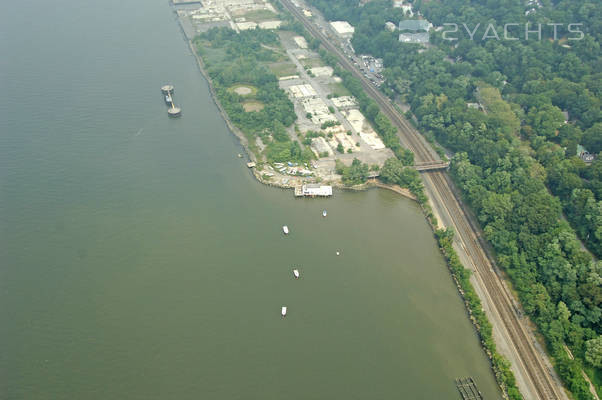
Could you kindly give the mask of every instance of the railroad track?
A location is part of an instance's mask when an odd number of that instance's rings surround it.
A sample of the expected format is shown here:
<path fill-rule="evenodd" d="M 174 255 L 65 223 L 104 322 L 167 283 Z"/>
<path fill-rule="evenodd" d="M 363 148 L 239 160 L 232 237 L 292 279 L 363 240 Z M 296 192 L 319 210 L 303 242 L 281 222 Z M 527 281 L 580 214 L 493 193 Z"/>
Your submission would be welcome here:
<path fill-rule="evenodd" d="M 533 344 L 533 340 L 531 335 L 520 322 L 514 310 L 512 299 L 500 280 L 493 270 L 490 262 L 482 249 L 482 245 L 475 236 L 475 231 L 466 218 L 454 218 L 454 224 L 457 232 L 464 244 L 464 248 L 473 263 L 477 276 L 482 282 L 492 303 L 496 305 L 496 310 L 502 320 L 513 344 L 521 358 L 521 362 L 538 394 L 538 398 L 545 399 L 561 399 L 566 398 L 558 393 L 557 386 L 552 377 L 549 370 L 542 361 Z M 449 177 L 445 174 L 440 172 L 434 172 L 428 174 L 437 188 L 446 187 L 450 190 L 438 190 L 444 201 L 449 215 L 462 215 L 463 211 L 457 201 L 450 187 Z"/>
<path fill-rule="evenodd" d="M 491 263 L 484 250 L 483 243 L 479 233 L 480 229 L 472 224 L 462 208 L 460 201 L 453 190 L 453 184 L 445 171 L 424 172 L 426 178 L 432 182 L 431 188 L 436 192 L 455 227 L 457 240 L 461 241 L 466 252 L 474 267 L 476 280 L 480 280 L 488 298 L 490 306 L 501 318 L 510 343 L 514 348 L 519 362 L 522 366 L 521 371 L 525 371 L 524 381 L 532 388 L 538 399 L 568 399 L 562 387 L 553 376 L 543 359 L 544 355 L 537 351 L 534 345 L 535 340 L 532 334 L 521 322 L 515 311 L 513 301 L 502 281 L 495 272 Z M 340 64 L 360 80 L 365 91 L 377 102 L 381 109 L 399 129 L 398 135 L 402 144 L 413 152 L 417 163 L 441 162 L 439 157 L 414 127 L 402 117 L 386 96 L 373 86 L 349 60 L 341 50 L 332 44 L 324 34 L 312 23 L 288 0 L 280 0 L 286 9 L 301 22 L 310 34 L 321 41 L 323 46 L 337 57 Z"/>

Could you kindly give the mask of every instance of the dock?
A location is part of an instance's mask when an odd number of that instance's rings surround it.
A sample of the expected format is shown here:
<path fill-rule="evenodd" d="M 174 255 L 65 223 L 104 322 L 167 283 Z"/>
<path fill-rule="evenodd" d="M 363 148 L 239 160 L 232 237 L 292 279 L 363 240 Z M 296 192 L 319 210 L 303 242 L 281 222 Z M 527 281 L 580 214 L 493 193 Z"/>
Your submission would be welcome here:
<path fill-rule="evenodd" d="M 472 377 L 468 377 L 466 378 L 459 378 L 455 380 L 457 389 L 458 389 L 461 395 L 463 400 L 483 400 L 483 397 L 481 393 L 477 388 L 475 383 Z"/>
<path fill-rule="evenodd" d="M 165 85 L 160 88 L 162 92 L 165 97 L 166 104 L 169 106 L 168 111 L 168 115 L 171 117 L 179 117 L 181 114 L 181 109 L 178 107 L 176 107 L 173 98 L 174 89 L 173 85 Z"/>

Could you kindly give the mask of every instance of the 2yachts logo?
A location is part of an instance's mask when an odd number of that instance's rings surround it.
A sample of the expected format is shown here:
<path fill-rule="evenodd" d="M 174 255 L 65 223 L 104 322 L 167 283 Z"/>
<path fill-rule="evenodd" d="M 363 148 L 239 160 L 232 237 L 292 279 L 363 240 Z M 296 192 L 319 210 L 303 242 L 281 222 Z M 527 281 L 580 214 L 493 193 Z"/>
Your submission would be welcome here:
<path fill-rule="evenodd" d="M 479 40 L 483 41 L 488 40 L 505 40 L 509 41 L 524 40 L 536 40 L 540 41 L 544 38 L 558 40 L 559 34 L 563 36 L 566 35 L 568 40 L 573 41 L 582 40 L 585 34 L 578 28 L 584 25 L 581 23 L 572 23 L 567 25 L 565 30 L 565 24 L 560 23 L 536 24 L 528 24 L 510 23 L 504 24 L 503 28 L 497 27 L 490 23 L 485 27 L 478 23 L 473 27 L 469 27 L 465 22 L 460 25 L 454 23 L 443 23 L 442 39 L 453 41 L 459 40 L 459 36 L 466 34 L 470 40 Z"/>

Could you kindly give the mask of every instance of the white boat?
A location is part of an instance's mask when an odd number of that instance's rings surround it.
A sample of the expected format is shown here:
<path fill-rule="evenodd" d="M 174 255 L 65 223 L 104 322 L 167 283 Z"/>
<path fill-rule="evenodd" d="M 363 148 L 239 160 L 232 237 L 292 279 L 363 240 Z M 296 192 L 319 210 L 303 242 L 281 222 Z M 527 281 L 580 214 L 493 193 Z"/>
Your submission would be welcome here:
<path fill-rule="evenodd" d="M 288 226 L 284 225 L 282 228 L 285 235 L 289 233 L 289 231 Z"/>
<path fill-rule="evenodd" d="M 327 215 L 327 211 L 325 210 L 323 210 L 322 215 L 324 217 L 328 216 Z"/>
<path fill-rule="evenodd" d="M 297 269 L 293 269 L 293 274 L 295 278 L 295 279 L 299 279 L 300 275 L 299 270 Z"/>
<path fill-rule="evenodd" d="M 287 313 L 287 307 L 285 306 L 283 306 L 281 310 L 281 313 L 282 317 L 285 317 Z"/>
<path fill-rule="evenodd" d="M 340 251 L 336 251 L 336 255 L 339 256 L 340 255 Z"/>

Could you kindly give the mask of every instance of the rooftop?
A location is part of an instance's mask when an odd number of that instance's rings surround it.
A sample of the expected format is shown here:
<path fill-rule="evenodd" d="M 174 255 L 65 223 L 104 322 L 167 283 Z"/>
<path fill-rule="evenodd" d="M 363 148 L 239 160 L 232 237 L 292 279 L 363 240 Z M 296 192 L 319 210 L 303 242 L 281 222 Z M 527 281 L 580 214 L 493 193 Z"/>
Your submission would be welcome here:
<path fill-rule="evenodd" d="M 429 41 L 429 34 L 426 32 L 420 32 L 418 33 L 401 33 L 399 36 L 399 41 L 405 43 L 416 43 L 421 44 L 430 42 Z"/>
<path fill-rule="evenodd" d="M 334 30 L 340 35 L 349 35 L 354 33 L 355 29 L 354 27 L 350 25 L 347 21 L 332 21 L 330 23 Z"/>
<path fill-rule="evenodd" d="M 430 25 L 428 21 L 426 20 L 403 20 L 405 21 L 400 21 L 399 26 L 399 30 L 402 31 L 423 31 L 428 32 Z"/>

